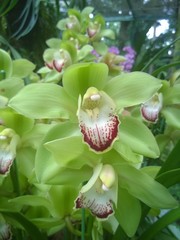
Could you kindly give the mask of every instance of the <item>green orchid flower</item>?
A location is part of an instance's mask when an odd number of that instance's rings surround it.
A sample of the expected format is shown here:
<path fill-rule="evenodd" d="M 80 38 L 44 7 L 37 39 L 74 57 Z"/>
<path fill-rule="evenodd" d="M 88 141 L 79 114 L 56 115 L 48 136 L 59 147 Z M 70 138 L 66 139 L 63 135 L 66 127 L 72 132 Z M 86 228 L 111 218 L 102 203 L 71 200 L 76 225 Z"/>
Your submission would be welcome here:
<path fill-rule="evenodd" d="M 114 213 L 113 204 L 117 204 L 117 177 L 114 168 L 110 165 L 107 164 L 105 165 L 100 164 L 95 167 L 94 172 L 91 178 L 86 185 L 83 186 L 80 191 L 79 195 L 75 201 L 75 209 L 82 208 L 88 208 L 92 213 L 94 215 L 101 219 L 106 219 Z"/>
<path fill-rule="evenodd" d="M 83 136 L 84 141 L 89 145 L 90 149 L 101 152 L 112 146 L 113 142 L 117 139 L 118 135 L 119 118 L 118 113 L 120 113 L 124 107 L 136 105 L 146 101 L 155 92 L 161 87 L 161 83 L 156 79 L 147 74 L 138 72 L 132 73 L 125 73 L 109 80 L 108 79 L 108 69 L 106 65 L 101 63 L 83 63 L 71 66 L 65 71 L 62 82 L 63 87 L 52 85 L 53 93 L 51 93 L 50 86 L 51 85 L 39 84 L 39 91 L 35 85 L 27 86 L 9 102 L 9 106 L 13 108 L 20 113 L 32 118 L 55 118 L 64 117 L 73 121 L 77 121 Z M 43 112 L 45 98 L 48 103 L 49 107 Z M 146 90 L 141 91 L 147 83 L 151 86 Z M 25 95 L 29 94 L 33 97 L 31 99 L 27 99 Z M 41 113 L 46 112 L 46 116 Z M 52 99 L 52 95 L 56 98 Z M 75 115 L 77 112 L 77 118 Z"/>
<path fill-rule="evenodd" d="M 142 117 L 147 121 L 154 123 L 156 123 L 158 121 L 158 117 L 161 110 L 163 106 L 163 97 L 162 93 L 157 93 L 153 95 L 147 102 L 143 103 L 140 110 L 141 110 Z"/>
<path fill-rule="evenodd" d="M 19 136 L 15 133 L 16 132 L 12 129 L 7 128 L 0 132 L 0 143 L 1 141 L 0 147 L 0 174 L 7 175 L 14 160 L 16 156 L 16 149 L 19 142 Z"/>

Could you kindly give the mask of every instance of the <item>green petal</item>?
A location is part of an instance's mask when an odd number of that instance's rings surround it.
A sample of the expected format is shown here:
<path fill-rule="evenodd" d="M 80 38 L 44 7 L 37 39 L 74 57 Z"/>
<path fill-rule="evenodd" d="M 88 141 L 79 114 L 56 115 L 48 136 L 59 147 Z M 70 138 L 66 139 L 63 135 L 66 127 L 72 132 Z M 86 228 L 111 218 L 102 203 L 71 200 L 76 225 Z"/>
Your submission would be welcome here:
<path fill-rule="evenodd" d="M 117 102 L 117 106 L 120 108 L 129 106 L 133 106 L 142 103 L 146 101 L 156 93 L 161 86 L 161 82 L 157 79 L 150 75 L 146 73 L 140 72 L 132 72 L 130 73 L 123 73 L 118 76 L 111 79 L 106 85 L 104 91 L 108 94 Z"/>
<path fill-rule="evenodd" d="M 0 94 L 6 97 L 11 98 L 16 94 L 24 87 L 24 83 L 22 79 L 18 78 L 10 77 L 12 78 L 10 78 L 0 81 Z"/>
<path fill-rule="evenodd" d="M 166 209 L 177 207 L 177 201 L 173 198 L 165 187 L 143 172 L 133 167 L 126 165 L 121 165 L 119 166 L 115 166 L 118 172 L 119 176 L 119 183 L 120 187 L 124 188 L 133 196 L 137 198 L 152 208 L 162 208 Z"/>
<path fill-rule="evenodd" d="M 12 203 L 13 203 L 21 208 L 26 205 L 27 206 L 43 206 L 49 210 L 51 208 L 50 201 L 45 198 L 41 196 L 31 195 L 25 195 L 23 196 L 17 197 L 13 199 L 10 199 L 9 202 Z"/>
<path fill-rule="evenodd" d="M 46 43 L 48 46 L 48 47 L 56 49 L 59 49 L 60 47 L 61 39 L 57 38 L 51 38 L 47 40 Z"/>
<path fill-rule="evenodd" d="M 153 135 L 149 129 L 143 123 L 136 119 L 132 117 L 126 116 L 128 117 L 124 117 L 121 119 L 121 124 L 119 128 L 119 141 L 129 146 L 132 150 L 134 152 L 138 154 L 153 158 L 157 158 L 160 154 L 158 146 L 156 141 Z"/>
<path fill-rule="evenodd" d="M 64 88 L 69 95 L 75 97 L 77 100 L 80 93 L 83 96 L 89 87 L 95 87 L 99 90 L 101 90 L 104 86 L 106 82 L 108 74 L 108 68 L 106 64 L 100 63 L 99 64 L 95 63 L 79 63 L 81 64 L 76 64 L 72 66 L 71 66 L 65 70 L 63 78 L 63 84 Z"/>
<path fill-rule="evenodd" d="M 180 84 L 177 84 L 172 87 L 166 88 L 163 92 L 163 100 L 165 105 L 175 104 L 179 104 L 180 102 Z"/>
<path fill-rule="evenodd" d="M 140 221 L 141 215 L 141 206 L 139 200 L 131 195 L 130 195 L 126 189 L 119 188 L 118 191 L 118 202 L 117 207 L 115 210 L 115 215 L 119 223 L 125 232 L 129 237 L 133 237 L 138 227 Z"/>
<path fill-rule="evenodd" d="M 77 59 L 79 61 L 86 57 L 93 49 L 93 47 L 89 45 L 87 45 L 83 46 L 78 52 Z"/>
<path fill-rule="evenodd" d="M 162 110 L 162 113 L 164 116 L 168 125 L 177 129 L 180 129 L 180 111 L 178 107 L 177 108 L 174 106 L 170 107 L 167 107 Z"/>
<path fill-rule="evenodd" d="M 92 172 L 92 168 L 90 168 L 86 166 L 80 169 L 73 170 L 69 168 L 62 167 L 62 164 L 60 164 L 56 161 L 55 160 L 51 152 L 47 150 L 44 144 L 53 140 L 56 139 L 64 138 L 69 135 L 72 134 L 76 135 L 76 131 L 78 130 L 77 125 L 78 124 L 70 124 L 68 121 L 67 123 L 59 124 L 55 125 L 48 133 L 43 140 L 37 151 L 36 157 L 35 160 L 35 171 L 37 179 L 39 182 L 51 184 L 79 184 L 84 181 L 88 179 L 91 176 Z M 69 147 L 66 146 L 70 153 L 70 145 Z"/>
<path fill-rule="evenodd" d="M 12 61 L 10 55 L 5 51 L 1 49 L 0 50 L 0 73 L 2 70 L 2 77 L 3 75 L 5 76 L 0 79 L 2 79 L 10 77 L 12 72 Z"/>
<path fill-rule="evenodd" d="M 34 124 L 34 120 L 27 118 L 26 117 L 15 112 L 10 109 L 2 109 L 4 110 L 0 110 L 0 116 L 1 120 L 6 127 L 14 129 L 18 135 L 22 136 L 23 134 L 32 129 Z"/>
<path fill-rule="evenodd" d="M 10 107 L 14 109 L 18 112 L 28 117 L 33 118 L 69 118 L 70 113 L 75 113 L 76 109 L 76 104 L 72 99 L 68 97 L 63 88 L 57 85 L 49 83 L 37 83 L 35 84 L 31 84 L 26 86 L 15 96 L 10 100 L 9 105 Z"/>
<path fill-rule="evenodd" d="M 55 214 L 52 215 L 55 217 L 64 217 L 71 214 L 73 210 L 74 203 L 74 199 L 75 199 L 78 193 L 78 188 L 73 187 L 75 186 L 65 185 L 67 186 L 52 186 L 49 192 L 49 196 L 48 196 L 55 210 Z"/>
<path fill-rule="evenodd" d="M 115 39 L 115 34 L 113 30 L 109 29 L 105 29 L 101 31 L 100 34 L 101 37 L 106 37 L 111 39 Z"/>
<path fill-rule="evenodd" d="M 34 168 L 34 166 L 35 152 L 36 154 L 35 149 L 34 149 L 30 147 L 25 147 L 17 150 L 17 153 L 16 158 L 18 171 L 25 177 L 30 179 L 33 174 Z"/>
<path fill-rule="evenodd" d="M 82 143 L 82 137 L 80 136 L 71 136 L 73 137 L 69 137 L 63 138 L 49 142 L 45 143 L 45 147 L 52 153 L 54 158 L 56 162 L 62 166 L 64 166 L 72 168 L 77 168 L 77 169 L 81 167 L 87 163 L 86 159 L 83 157 L 82 156 L 82 155 L 85 150 L 84 151 L 84 146 Z"/>
<path fill-rule="evenodd" d="M 25 59 L 17 59 L 13 61 L 13 70 L 12 75 L 13 77 L 17 77 L 22 78 L 27 76 L 32 73 L 32 72 L 35 68 L 35 65 L 29 61 Z"/>

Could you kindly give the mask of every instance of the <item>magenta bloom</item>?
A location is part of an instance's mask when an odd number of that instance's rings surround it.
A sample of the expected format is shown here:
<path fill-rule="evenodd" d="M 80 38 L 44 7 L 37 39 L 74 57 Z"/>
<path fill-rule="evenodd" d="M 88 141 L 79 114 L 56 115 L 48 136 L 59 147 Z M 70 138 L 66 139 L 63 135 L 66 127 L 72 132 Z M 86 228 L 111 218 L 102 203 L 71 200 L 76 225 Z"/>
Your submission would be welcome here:
<path fill-rule="evenodd" d="M 130 72 L 134 64 L 135 60 L 136 53 L 133 48 L 129 46 L 126 46 L 122 49 L 125 53 L 124 57 L 126 58 L 126 61 L 122 62 L 121 65 L 122 67 L 123 65 L 123 70 L 127 72 Z"/>
<path fill-rule="evenodd" d="M 120 51 L 119 50 L 116 46 L 113 46 L 109 47 L 108 51 L 111 53 L 116 54 L 114 55 L 119 55 Z"/>

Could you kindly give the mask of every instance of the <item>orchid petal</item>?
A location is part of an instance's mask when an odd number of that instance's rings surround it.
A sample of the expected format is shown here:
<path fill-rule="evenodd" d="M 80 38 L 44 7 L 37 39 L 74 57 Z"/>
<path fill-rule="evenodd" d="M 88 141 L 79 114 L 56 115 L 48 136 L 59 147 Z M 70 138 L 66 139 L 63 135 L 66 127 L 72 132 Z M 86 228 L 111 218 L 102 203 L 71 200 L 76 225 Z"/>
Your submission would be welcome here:
<path fill-rule="evenodd" d="M 99 89 L 101 89 L 104 87 L 107 80 L 108 74 L 108 68 L 106 64 L 102 63 L 96 64 L 98 63 L 78 63 L 80 64 L 75 64 L 67 68 L 64 73 L 63 78 L 63 86 L 66 92 L 72 97 L 78 100 L 78 96 L 81 95 L 83 96 L 89 87 L 93 86 Z"/>
<path fill-rule="evenodd" d="M 118 131 L 118 127 L 119 123 L 118 116 L 114 114 L 115 110 L 115 106 L 113 100 L 105 93 L 96 89 L 96 88 L 90 87 L 85 94 L 81 105 L 81 97 L 79 100 L 79 108 L 77 113 L 79 121 L 81 131 L 83 135 L 85 143 L 89 145 L 91 149 L 97 152 L 102 152 L 109 149 L 113 143 L 117 139 Z"/>

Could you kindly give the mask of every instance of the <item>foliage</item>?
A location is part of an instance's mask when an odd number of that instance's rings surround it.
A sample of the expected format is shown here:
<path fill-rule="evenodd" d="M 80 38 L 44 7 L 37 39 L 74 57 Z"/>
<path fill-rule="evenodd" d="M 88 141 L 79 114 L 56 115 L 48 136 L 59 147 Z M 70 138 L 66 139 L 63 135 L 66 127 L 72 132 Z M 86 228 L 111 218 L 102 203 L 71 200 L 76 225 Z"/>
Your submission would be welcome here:
<path fill-rule="evenodd" d="M 92 19 L 88 16 L 94 10 L 90 6 L 80 11 L 73 9 L 69 9 L 68 16 L 57 23 L 57 27 L 62 31 L 62 37 L 47 40 L 48 47 L 43 54 L 45 66 L 36 71 L 34 63 L 22 58 L 13 60 L 7 52 L 0 48 L 0 143 L 0 219 L 1 239 L 13 236 L 13 239 L 54 239 L 90 239 L 97 240 L 109 238 L 116 239 L 153 239 L 162 235 L 170 239 L 176 239 L 171 231 L 167 232 L 163 229 L 179 219 L 179 210 L 177 196 L 173 196 L 168 188 L 179 183 L 179 135 L 180 131 L 179 118 L 179 105 L 180 101 L 179 90 L 179 73 L 168 80 L 162 80 L 157 77 L 161 69 L 155 71 L 154 76 L 146 73 L 146 66 L 140 71 L 126 72 L 123 66 L 126 58 L 108 47 L 100 38 L 113 38 L 114 34 L 111 29 L 106 29 L 104 18 L 97 14 Z M 161 50 L 153 59 L 154 61 L 165 50 Z M 164 209 L 167 209 L 165 214 L 161 215 Z M 167 70 L 169 66 L 164 67 L 163 71 Z"/>

